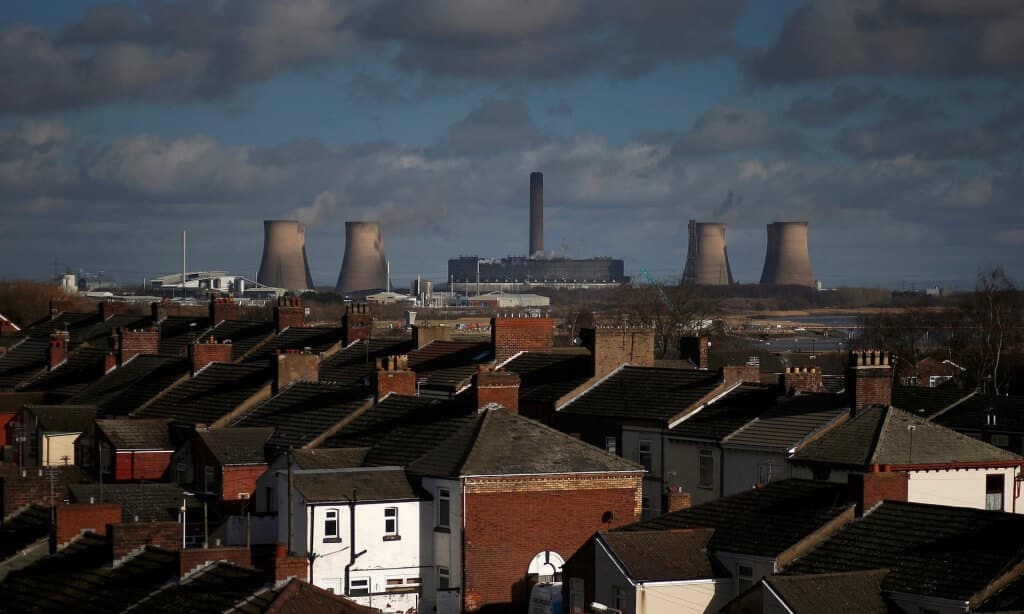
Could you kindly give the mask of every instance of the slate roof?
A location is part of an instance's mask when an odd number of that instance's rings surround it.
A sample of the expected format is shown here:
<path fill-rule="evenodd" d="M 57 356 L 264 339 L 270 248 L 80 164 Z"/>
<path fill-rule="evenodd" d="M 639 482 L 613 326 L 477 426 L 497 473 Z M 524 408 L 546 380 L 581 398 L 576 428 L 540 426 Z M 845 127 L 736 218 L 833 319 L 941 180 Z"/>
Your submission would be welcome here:
<path fill-rule="evenodd" d="M 849 402 L 842 396 L 826 393 L 802 393 L 785 399 L 724 439 L 723 446 L 731 448 L 741 448 L 787 452 L 807 439 L 834 424 L 847 414 Z"/>
<path fill-rule="evenodd" d="M 208 319 L 206 315 L 198 316 L 168 316 L 158 324 L 160 332 L 160 339 L 158 347 L 159 354 L 165 356 L 187 356 L 187 347 L 194 340 L 201 337 L 209 330 Z M 190 326 L 193 322 L 196 326 Z"/>
<path fill-rule="evenodd" d="M 882 590 L 966 601 L 1021 560 L 1021 552 L 1024 545 L 1024 517 L 1014 514 L 965 508 L 890 501 L 885 501 L 858 520 L 848 525 L 798 560 L 787 570 L 787 574 L 812 574 L 887 568 L 891 570 L 882 583 Z"/>
<path fill-rule="evenodd" d="M 48 537 L 51 525 L 50 508 L 39 505 L 31 505 L 22 509 L 12 516 L 6 519 L 0 527 L 0 561 L 4 561 L 31 545 Z M 2 592 L 2 584 L 0 584 L 0 592 Z"/>
<path fill-rule="evenodd" d="M 972 390 L 961 390 L 955 387 L 948 387 L 930 388 L 914 386 L 896 386 L 893 390 L 893 406 L 923 418 L 929 418 L 972 395 L 976 393 Z"/>
<path fill-rule="evenodd" d="M 661 531 L 604 532 L 600 534 L 600 539 L 622 566 L 634 582 L 684 581 L 719 578 L 726 578 L 731 575 L 707 553 L 706 549 L 715 529 L 698 528 Z"/>
<path fill-rule="evenodd" d="M 977 395 L 967 399 L 962 403 L 934 418 L 935 423 L 958 430 L 984 431 L 1024 433 L 1024 397 L 1017 396 L 996 397 Z M 990 415 L 994 418 L 995 424 L 989 426 Z"/>
<path fill-rule="evenodd" d="M 435 340 L 421 348 L 408 352 L 408 362 L 410 369 L 416 372 L 417 376 L 426 380 L 423 385 L 429 387 L 456 388 L 463 384 L 467 384 L 469 379 L 477 372 L 477 365 L 490 359 L 492 355 L 490 342 L 475 342 Z"/>
<path fill-rule="evenodd" d="M 51 371 L 45 371 L 19 389 L 27 391 L 47 391 L 64 394 L 73 395 L 79 392 L 103 376 L 105 371 L 104 367 L 107 350 L 85 346 L 77 349 L 69 353 L 65 362 Z"/>
<path fill-rule="evenodd" d="M 82 433 L 94 422 L 96 414 L 96 408 L 92 406 L 79 406 L 78 405 L 27 405 L 26 410 L 37 418 L 42 432 L 49 433 Z"/>
<path fill-rule="evenodd" d="M 46 354 L 50 341 L 46 338 L 35 338 L 27 337 L 22 341 L 8 348 L 7 352 L 0 356 L 0 390 L 12 390 L 18 385 L 31 379 L 46 367 Z"/>
<path fill-rule="evenodd" d="M 259 592 L 247 600 L 226 611 L 229 614 L 323 614 L 378 614 L 378 609 L 360 605 L 353 601 L 297 579 L 292 578 L 286 584 Z"/>
<path fill-rule="evenodd" d="M 265 446 L 274 431 L 274 427 L 236 427 L 201 430 L 197 431 L 197 435 L 201 438 L 207 448 L 221 466 L 246 465 L 261 465 L 267 463 L 265 451 Z"/>
<path fill-rule="evenodd" d="M 889 570 L 885 569 L 870 570 L 797 576 L 768 576 L 762 579 L 794 614 L 815 614 L 825 612 L 832 614 L 885 614 L 900 612 L 899 608 L 890 606 L 885 600 L 882 594 L 882 583 Z"/>
<path fill-rule="evenodd" d="M 233 427 L 275 427 L 269 443 L 280 449 L 303 447 L 370 402 L 370 395 L 365 388 L 320 383 L 296 382 L 234 421 Z"/>
<path fill-rule="evenodd" d="M 244 568 L 227 562 L 215 562 L 184 578 L 181 582 L 168 585 L 155 592 L 139 605 L 139 611 L 174 614 L 191 613 L 221 614 L 262 589 L 265 583 L 265 574 L 255 569 Z"/>
<path fill-rule="evenodd" d="M 449 405 L 438 400 L 425 397 L 418 397 L 394 395 L 388 395 L 374 406 L 362 413 L 325 441 L 321 447 L 330 448 L 370 447 L 403 425 L 409 427 L 435 419 Z M 381 464 L 402 464 L 385 462 Z"/>
<path fill-rule="evenodd" d="M 132 415 L 139 417 L 158 417 L 169 418 L 179 422 L 212 424 L 237 408 L 271 383 L 272 371 L 268 366 L 260 364 L 237 365 L 218 363 L 212 363 L 193 377 L 178 384 Z"/>
<path fill-rule="evenodd" d="M 715 371 L 682 370 L 624 366 L 560 409 L 559 413 L 651 423 L 666 424 L 670 419 L 707 396 L 719 386 L 721 375 Z"/>
<path fill-rule="evenodd" d="M 343 342 L 345 337 L 344 327 L 316 328 L 301 328 L 293 327 L 285 330 L 271 338 L 247 359 L 247 362 L 268 361 L 275 356 L 278 350 L 310 348 L 313 353 L 322 353 Z"/>
<path fill-rule="evenodd" d="M 707 546 L 713 551 L 737 553 L 774 558 L 826 524 L 853 509 L 853 504 L 846 501 L 847 485 L 843 484 L 806 480 L 791 479 L 772 483 L 762 488 L 748 491 L 623 527 L 617 531 L 638 531 L 679 529 L 705 527 L 716 529 Z"/>
<path fill-rule="evenodd" d="M 127 415 L 163 391 L 189 373 L 191 366 L 188 360 L 178 358 L 150 355 L 138 355 L 121 366 L 84 388 L 69 399 L 67 403 L 96 405 L 100 410 L 100 415 L 113 417 Z"/>
<path fill-rule="evenodd" d="M 362 382 L 365 377 L 375 369 L 375 358 L 406 353 L 413 348 L 411 339 L 380 338 L 367 341 L 358 341 L 340 350 L 322 361 L 320 365 L 320 381 L 342 384 L 354 384 Z"/>
<path fill-rule="evenodd" d="M 570 353 L 565 352 L 555 353 L 526 352 L 506 363 L 501 369 L 517 373 L 520 377 L 519 400 L 521 404 L 546 405 L 553 405 L 562 397 L 587 382 L 591 377 L 591 361 L 589 352 L 584 350 Z"/>
<path fill-rule="evenodd" d="M 1024 612 L 1024 576 L 1021 576 L 998 591 L 982 603 L 975 611 L 980 612 Z"/>
<path fill-rule="evenodd" d="M 137 515 L 140 522 L 177 520 L 184 499 L 189 507 L 201 507 L 201 503 L 193 497 L 188 497 L 185 490 L 175 484 L 165 483 L 142 483 L 138 484 L 76 484 L 69 485 L 73 503 L 88 503 L 91 497 L 96 503 L 119 503 L 122 507 L 122 522 L 134 522 Z"/>
<path fill-rule="evenodd" d="M 82 331 L 88 331 L 95 324 L 101 322 L 99 314 L 95 312 L 62 312 L 54 318 L 47 317 L 33 324 L 24 331 L 33 338 L 46 339 L 53 331 L 69 331 L 72 345 L 83 341 L 83 336 L 88 338 L 89 334 L 83 335 Z"/>
<path fill-rule="evenodd" d="M 403 469 L 395 467 L 376 467 L 374 468 L 354 468 L 295 473 L 293 477 L 296 490 L 309 502 L 346 502 L 355 490 L 357 500 L 365 502 L 413 500 L 426 496 L 411 483 Z"/>
<path fill-rule="evenodd" d="M 256 321 L 225 320 L 204 334 L 200 340 L 207 341 L 212 337 L 221 343 L 230 341 L 232 346 L 231 360 L 236 363 L 263 343 L 270 340 L 274 334 L 273 322 Z"/>
<path fill-rule="evenodd" d="M 772 407 L 778 396 L 778 387 L 756 384 L 742 384 L 724 396 L 709 403 L 697 411 L 688 415 L 683 421 L 676 424 L 670 431 L 674 436 L 711 441 L 720 441 L 752 421 L 759 415 Z"/>
<path fill-rule="evenodd" d="M 103 419 L 95 421 L 97 431 L 102 432 L 113 447 L 118 451 L 129 450 L 175 450 L 170 441 L 168 419 Z"/>
<path fill-rule="evenodd" d="M 114 332 L 121 328 L 132 330 L 144 329 L 152 324 L 152 315 L 126 314 L 116 314 L 101 322 L 97 317 L 95 321 L 89 320 L 89 324 L 85 326 L 76 326 L 71 332 L 71 344 L 87 343 L 101 349 L 108 350 L 112 348 L 111 338 Z"/>
<path fill-rule="evenodd" d="M 358 467 L 362 465 L 364 460 L 370 449 L 369 447 L 358 447 L 354 448 L 330 448 L 300 449 L 292 451 L 292 458 L 298 469 L 334 469 Z"/>
<path fill-rule="evenodd" d="M 854 417 L 799 449 L 792 457 L 793 461 L 862 468 L 875 464 L 905 465 L 910 464 L 940 464 L 957 462 L 1014 461 L 1021 457 L 895 408 L 873 406 L 862 410 Z"/>

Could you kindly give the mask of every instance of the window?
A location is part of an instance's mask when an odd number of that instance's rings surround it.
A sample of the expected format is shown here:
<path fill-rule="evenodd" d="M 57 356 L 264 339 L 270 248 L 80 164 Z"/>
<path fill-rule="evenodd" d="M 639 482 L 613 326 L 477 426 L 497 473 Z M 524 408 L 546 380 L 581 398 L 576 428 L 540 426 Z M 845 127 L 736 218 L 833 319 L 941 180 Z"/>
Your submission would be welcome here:
<path fill-rule="evenodd" d="M 385 588 L 385 592 L 390 593 L 413 593 L 418 592 L 420 582 L 420 578 L 410 578 L 394 577 L 386 579 Z"/>
<path fill-rule="evenodd" d="M 997 415 L 993 412 L 989 411 L 986 415 L 986 426 L 997 426 Z"/>
<path fill-rule="evenodd" d="M 712 450 L 700 450 L 699 455 L 699 465 L 698 486 L 704 488 L 712 488 L 714 476 L 714 459 Z"/>
<path fill-rule="evenodd" d="M 368 596 L 370 593 L 370 581 L 366 578 L 362 578 L 358 579 L 351 579 L 349 585 L 349 589 L 348 596 Z"/>
<path fill-rule="evenodd" d="M 650 440 L 639 440 L 637 461 L 650 473 L 652 466 L 652 444 Z"/>
<path fill-rule="evenodd" d="M 614 436 L 605 436 L 605 450 L 612 454 L 617 454 L 617 438 Z"/>
<path fill-rule="evenodd" d="M 1003 499 L 1004 477 L 1002 474 L 986 475 L 986 510 L 1003 510 Z"/>
<path fill-rule="evenodd" d="M 758 466 L 757 484 L 769 484 L 774 479 L 779 477 L 778 472 L 778 467 L 771 463 L 763 463 Z"/>
<path fill-rule="evenodd" d="M 325 512 L 324 531 L 324 536 L 325 540 L 330 539 L 338 539 L 339 535 L 338 516 L 338 509 L 329 509 Z"/>
<path fill-rule="evenodd" d="M 437 527 L 450 528 L 450 490 L 446 488 L 438 488 L 438 516 Z"/>
<path fill-rule="evenodd" d="M 622 611 L 626 605 L 625 592 L 624 588 L 620 586 L 612 586 L 612 608 Z"/>
<path fill-rule="evenodd" d="M 739 565 L 737 572 L 737 582 L 738 592 L 741 593 L 750 588 L 753 584 L 753 570 L 751 566 Z"/>
<path fill-rule="evenodd" d="M 398 537 L 398 507 L 389 507 L 384 509 L 385 525 L 385 537 Z"/>
<path fill-rule="evenodd" d="M 450 572 L 448 567 L 443 567 L 439 566 L 437 569 L 438 577 L 438 589 L 446 589 L 450 588 Z"/>
<path fill-rule="evenodd" d="M 1006 448 L 1009 446 L 1009 436 L 1005 434 L 1001 434 L 993 433 L 990 438 L 990 443 L 996 446 Z"/>

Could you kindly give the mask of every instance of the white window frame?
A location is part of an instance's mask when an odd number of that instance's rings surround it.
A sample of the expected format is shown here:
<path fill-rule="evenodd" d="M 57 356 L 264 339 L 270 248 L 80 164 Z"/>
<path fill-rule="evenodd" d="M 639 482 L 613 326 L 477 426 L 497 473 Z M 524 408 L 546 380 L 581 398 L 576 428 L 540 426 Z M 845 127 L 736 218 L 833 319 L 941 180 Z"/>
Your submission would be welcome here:
<path fill-rule="evenodd" d="M 439 487 L 438 492 L 437 521 L 437 527 L 449 529 L 451 522 L 451 493 L 449 488 Z"/>
<path fill-rule="evenodd" d="M 638 441 L 637 452 L 637 462 L 644 466 L 649 473 L 653 468 L 653 460 L 654 456 L 653 449 L 653 442 L 649 439 L 641 439 Z"/>
<path fill-rule="evenodd" d="M 360 578 L 350 578 L 347 595 L 350 596 L 369 596 L 371 593 L 371 584 L 370 579 L 366 577 Z"/>
<path fill-rule="evenodd" d="M 1005 476 L 1002 474 L 986 474 L 986 500 L 986 510 L 995 511 L 1003 511 L 1005 506 Z M 998 491 L 989 491 L 988 485 L 990 481 L 995 482 L 997 477 L 1000 486 Z"/>
<path fill-rule="evenodd" d="M 325 510 L 323 525 L 324 539 L 326 540 L 330 539 L 333 540 L 340 539 L 340 513 L 338 508 L 330 508 Z M 330 522 L 334 523 L 333 532 L 328 529 Z"/>
<path fill-rule="evenodd" d="M 605 436 L 605 449 L 608 453 L 613 454 L 618 454 L 617 449 L 617 437 L 612 435 L 613 436 Z"/>
<path fill-rule="evenodd" d="M 398 507 L 386 507 L 384 510 L 384 533 L 385 537 L 397 537 L 399 534 L 399 511 Z M 389 528 L 389 523 L 392 526 Z"/>
<path fill-rule="evenodd" d="M 697 477 L 698 487 L 710 489 L 714 487 L 714 451 L 710 449 L 700 449 L 698 456 L 698 475 Z M 704 479 L 704 464 L 709 462 L 710 468 L 710 474 L 709 479 L 705 484 Z"/>
<path fill-rule="evenodd" d="M 451 588 L 451 583 L 450 568 L 445 566 L 437 566 L 438 583 L 437 585 L 439 590 Z"/>

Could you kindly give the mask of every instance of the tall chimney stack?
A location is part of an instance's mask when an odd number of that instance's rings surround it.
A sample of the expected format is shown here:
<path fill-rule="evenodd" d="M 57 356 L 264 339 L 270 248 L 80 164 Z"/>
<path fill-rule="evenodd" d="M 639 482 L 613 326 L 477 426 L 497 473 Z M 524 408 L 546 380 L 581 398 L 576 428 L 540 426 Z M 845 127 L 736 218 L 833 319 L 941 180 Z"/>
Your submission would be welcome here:
<path fill-rule="evenodd" d="M 532 172 L 530 176 L 530 217 L 529 240 L 529 256 L 533 256 L 544 251 L 543 232 L 543 174 L 540 172 Z"/>

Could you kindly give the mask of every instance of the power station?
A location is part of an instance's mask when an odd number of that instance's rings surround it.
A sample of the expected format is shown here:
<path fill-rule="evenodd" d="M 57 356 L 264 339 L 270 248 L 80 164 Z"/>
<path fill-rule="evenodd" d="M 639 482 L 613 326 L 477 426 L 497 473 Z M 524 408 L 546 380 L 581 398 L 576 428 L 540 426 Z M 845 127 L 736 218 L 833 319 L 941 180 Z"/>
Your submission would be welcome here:
<path fill-rule="evenodd" d="M 388 286 L 387 262 L 385 257 L 383 236 L 379 224 L 375 222 L 348 221 L 345 225 L 346 231 L 346 241 L 342 266 L 336 285 L 335 291 L 341 294 L 374 290 L 389 290 Z"/>
<path fill-rule="evenodd" d="M 305 250 L 305 227 L 300 222 L 293 220 L 264 220 L 264 247 L 257 279 L 258 283 L 268 286 L 287 289 L 293 291 L 314 290 Z"/>
<path fill-rule="evenodd" d="M 775 222 L 767 225 L 767 251 L 760 283 L 775 285 L 794 285 L 814 287 L 815 283 L 810 262 L 808 243 L 808 223 L 803 221 L 795 222 Z"/>
<path fill-rule="evenodd" d="M 734 281 L 729 263 L 726 242 L 726 223 L 699 223 L 694 220 L 689 220 L 689 240 L 688 253 L 683 276 L 683 283 L 688 284 L 713 285 L 732 285 Z"/>
<path fill-rule="evenodd" d="M 497 259 L 483 258 L 475 256 L 461 256 L 448 261 L 449 280 L 453 289 L 489 291 L 512 289 L 516 285 L 583 288 L 616 285 L 629 282 L 624 273 L 624 262 L 618 259 L 606 258 L 574 259 L 545 256 L 543 234 L 544 220 L 543 173 L 533 171 L 530 175 L 529 196 L 529 234 L 528 257 L 518 256 Z"/>

